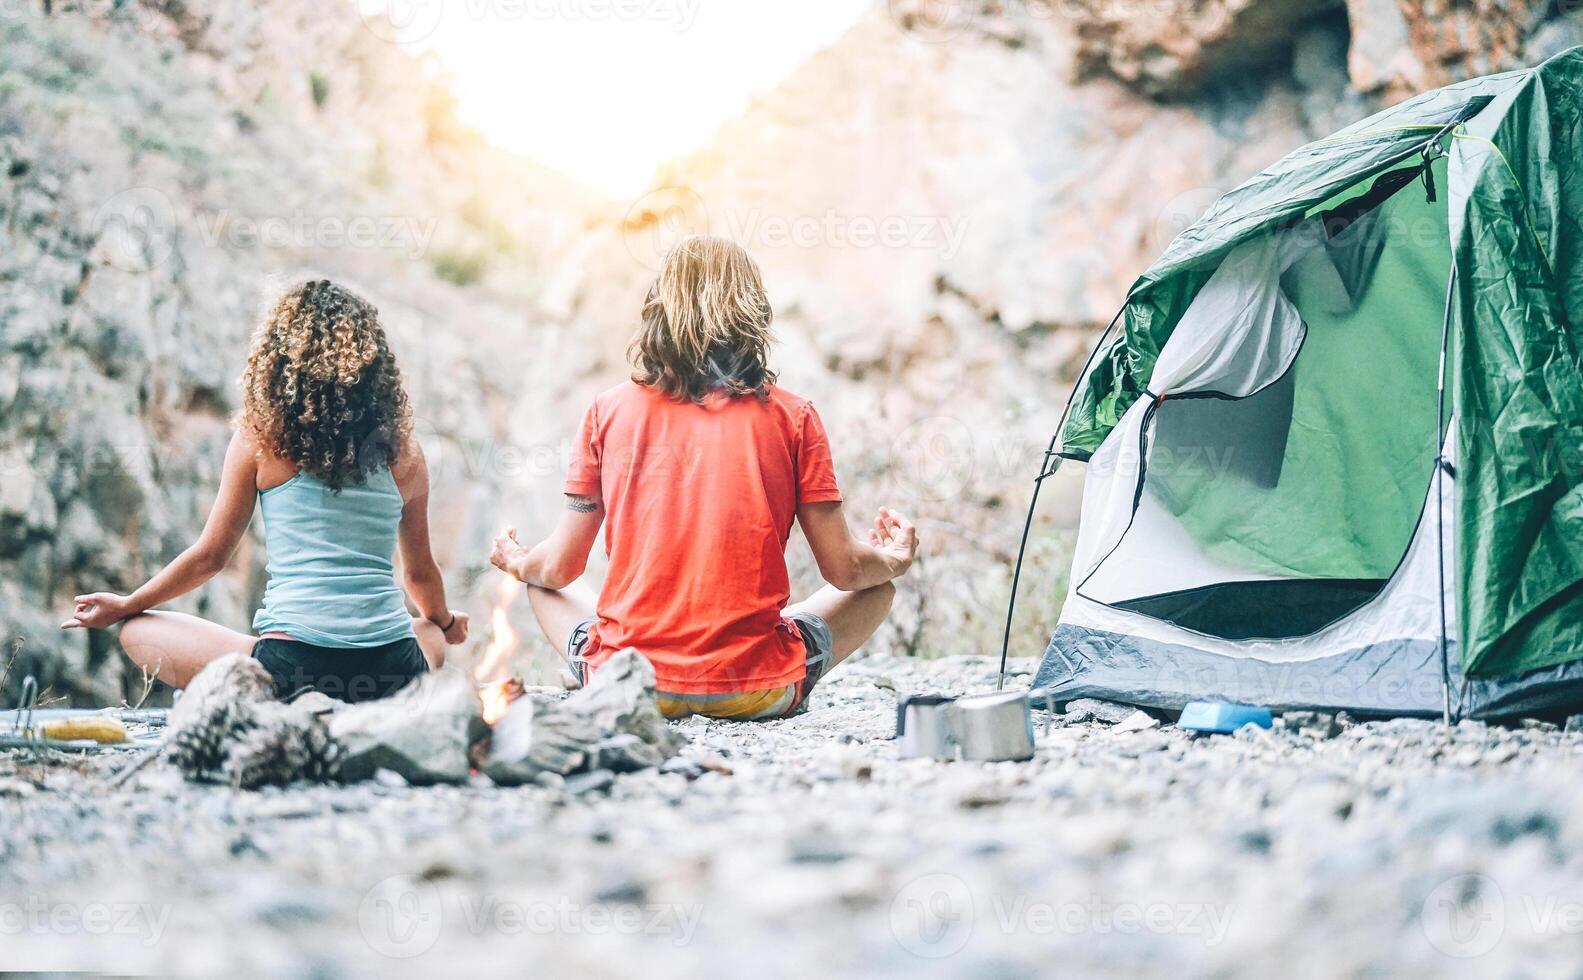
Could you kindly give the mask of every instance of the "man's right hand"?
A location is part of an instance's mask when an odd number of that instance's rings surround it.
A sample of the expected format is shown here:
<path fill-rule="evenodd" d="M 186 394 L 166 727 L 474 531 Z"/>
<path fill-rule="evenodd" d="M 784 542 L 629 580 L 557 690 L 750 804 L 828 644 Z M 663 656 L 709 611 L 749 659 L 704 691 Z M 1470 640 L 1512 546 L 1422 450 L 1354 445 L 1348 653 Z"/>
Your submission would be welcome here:
<path fill-rule="evenodd" d="M 919 547 L 916 528 L 906 517 L 897 512 L 882 507 L 869 531 L 870 544 L 883 556 L 892 569 L 894 578 L 902 576 L 908 571 L 916 556 Z"/>
<path fill-rule="evenodd" d="M 521 580 L 521 576 L 518 569 L 530 551 L 517 540 L 517 528 L 508 526 L 500 532 L 493 545 L 491 556 L 491 563 L 500 570 Z"/>

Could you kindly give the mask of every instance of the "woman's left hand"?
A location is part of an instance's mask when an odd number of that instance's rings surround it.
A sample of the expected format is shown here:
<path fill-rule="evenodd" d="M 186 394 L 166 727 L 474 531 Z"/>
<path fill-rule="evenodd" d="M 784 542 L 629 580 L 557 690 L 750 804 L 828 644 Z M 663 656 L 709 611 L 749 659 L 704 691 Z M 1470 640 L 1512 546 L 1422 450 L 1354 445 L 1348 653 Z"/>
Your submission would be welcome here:
<path fill-rule="evenodd" d="M 450 627 L 444 630 L 444 636 L 448 645 L 460 645 L 466 641 L 470 626 L 470 618 L 467 613 L 451 610 L 451 618 Z"/>
<path fill-rule="evenodd" d="M 82 628 L 87 629 L 104 629 L 123 621 L 136 613 L 128 597 L 109 593 L 93 593 L 75 597 L 74 615 L 61 625 L 62 629 Z"/>

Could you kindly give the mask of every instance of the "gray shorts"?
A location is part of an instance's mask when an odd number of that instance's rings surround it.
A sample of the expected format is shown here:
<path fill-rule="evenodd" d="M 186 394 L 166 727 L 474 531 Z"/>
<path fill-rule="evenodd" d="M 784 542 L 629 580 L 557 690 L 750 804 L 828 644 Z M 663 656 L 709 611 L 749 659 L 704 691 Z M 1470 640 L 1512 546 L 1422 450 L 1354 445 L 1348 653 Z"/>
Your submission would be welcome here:
<path fill-rule="evenodd" d="M 796 624 L 803 639 L 806 653 L 806 672 L 791 711 L 800 708 L 813 687 L 831 668 L 833 656 L 833 634 L 828 623 L 823 617 L 811 612 L 797 611 L 789 614 L 785 617 Z M 590 639 L 590 629 L 597 621 L 597 617 L 588 617 L 577 624 L 569 636 L 566 646 L 567 659 L 579 684 L 586 681 L 586 661 L 584 656 Z"/>

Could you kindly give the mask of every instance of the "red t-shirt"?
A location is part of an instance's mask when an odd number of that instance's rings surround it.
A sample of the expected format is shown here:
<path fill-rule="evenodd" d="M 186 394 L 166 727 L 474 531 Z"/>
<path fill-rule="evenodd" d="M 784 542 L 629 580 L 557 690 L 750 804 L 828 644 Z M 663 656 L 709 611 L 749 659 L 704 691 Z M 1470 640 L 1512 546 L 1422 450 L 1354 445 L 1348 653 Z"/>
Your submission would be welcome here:
<path fill-rule="evenodd" d="M 573 449 L 566 494 L 601 495 L 606 515 L 604 530 L 609 565 L 586 655 L 593 669 L 621 648 L 635 647 L 654 663 L 659 689 L 678 694 L 713 694 L 772 689 L 802 680 L 806 666 L 801 632 L 781 615 L 790 598 L 784 550 L 800 503 L 841 501 L 826 433 L 811 403 L 776 386 L 764 403 L 753 397 L 713 398 L 704 406 L 672 400 L 658 391 L 628 382 L 599 395 L 588 411 Z"/>

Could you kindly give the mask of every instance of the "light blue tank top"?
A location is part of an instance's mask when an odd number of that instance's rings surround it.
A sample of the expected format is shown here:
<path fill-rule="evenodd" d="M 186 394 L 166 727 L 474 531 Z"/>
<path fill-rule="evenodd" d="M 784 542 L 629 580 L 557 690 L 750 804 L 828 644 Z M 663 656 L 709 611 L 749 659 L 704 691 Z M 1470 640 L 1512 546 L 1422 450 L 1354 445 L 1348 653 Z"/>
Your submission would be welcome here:
<path fill-rule="evenodd" d="M 283 485 L 259 492 L 268 558 L 268 586 L 253 625 L 258 634 L 275 631 L 321 647 L 358 648 L 379 646 L 414 635 L 402 592 L 395 582 L 393 561 L 403 501 L 392 474 L 386 469 L 371 474 L 364 485 L 346 485 L 338 495 L 311 474 L 299 473 Z"/>

